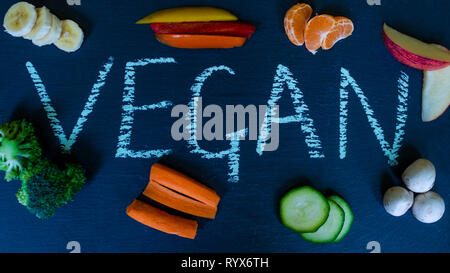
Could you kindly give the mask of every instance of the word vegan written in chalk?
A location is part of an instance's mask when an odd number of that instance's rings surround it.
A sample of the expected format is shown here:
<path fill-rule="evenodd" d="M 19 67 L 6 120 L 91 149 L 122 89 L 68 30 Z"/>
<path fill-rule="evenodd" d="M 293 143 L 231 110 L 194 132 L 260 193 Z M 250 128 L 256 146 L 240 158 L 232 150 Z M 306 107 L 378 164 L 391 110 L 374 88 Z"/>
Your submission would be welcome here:
<path fill-rule="evenodd" d="M 139 111 L 167 111 L 173 117 L 178 115 L 180 124 L 186 124 L 181 133 L 172 137 L 178 141 L 185 140 L 190 153 L 196 154 L 205 159 L 221 159 L 225 161 L 228 168 L 228 182 L 239 182 L 240 142 L 246 139 L 250 132 L 250 139 L 256 141 L 256 153 L 261 156 L 265 152 L 274 151 L 278 146 L 278 131 L 280 125 L 293 123 L 298 124 L 299 136 L 303 138 L 310 158 L 315 159 L 325 158 L 322 142 L 317 125 L 311 116 L 306 97 L 296 77 L 287 66 L 281 64 L 276 67 L 272 88 L 268 95 L 267 104 L 260 108 L 258 124 L 259 133 L 255 139 L 255 129 L 250 122 L 249 128 L 243 124 L 247 110 L 235 112 L 243 122 L 238 122 L 238 128 L 227 128 L 225 137 L 229 144 L 229 148 L 218 152 L 207 151 L 201 147 L 198 141 L 200 131 L 202 127 L 199 123 L 199 111 L 205 118 L 205 111 L 198 107 L 202 97 L 203 86 L 206 81 L 218 80 L 222 77 L 235 77 L 236 73 L 229 66 L 221 65 L 206 68 L 196 77 L 190 90 L 192 95 L 191 99 L 185 106 L 181 112 L 171 100 L 158 101 L 148 105 L 137 105 L 135 98 L 136 90 L 135 85 L 136 69 L 143 69 L 147 66 L 155 66 L 166 65 L 177 66 L 177 61 L 173 58 L 166 57 L 162 58 L 147 58 L 126 62 L 124 74 L 124 86 L 122 100 L 122 114 L 115 158 L 158 158 L 172 153 L 172 149 L 168 147 L 161 147 L 148 150 L 134 150 L 130 148 L 132 137 L 135 113 Z M 387 141 L 382 126 L 378 121 L 369 99 L 352 76 L 350 71 L 345 68 L 340 68 L 340 75 L 341 81 L 338 91 L 340 96 L 339 107 L 339 153 L 340 159 L 346 159 L 348 142 L 347 131 L 348 127 L 349 97 L 354 96 L 358 98 L 370 125 L 383 153 L 387 158 L 390 166 L 397 165 L 398 152 L 402 145 L 407 117 L 409 77 L 406 73 L 400 72 L 397 89 L 397 111 L 395 119 L 395 135 L 392 145 Z M 54 134 L 58 139 L 63 152 L 69 153 L 77 138 L 82 131 L 100 96 L 114 63 L 114 58 L 110 57 L 100 69 L 96 81 L 93 85 L 83 109 L 69 137 L 65 132 L 43 81 L 40 77 L 37 69 L 31 62 L 27 62 L 26 66 L 48 118 Z M 289 106 L 279 105 L 279 101 L 282 97 L 289 95 L 293 104 Z M 293 114 L 285 117 L 279 117 L 279 107 L 293 110 Z M 172 130 L 177 127 L 174 123 Z"/>

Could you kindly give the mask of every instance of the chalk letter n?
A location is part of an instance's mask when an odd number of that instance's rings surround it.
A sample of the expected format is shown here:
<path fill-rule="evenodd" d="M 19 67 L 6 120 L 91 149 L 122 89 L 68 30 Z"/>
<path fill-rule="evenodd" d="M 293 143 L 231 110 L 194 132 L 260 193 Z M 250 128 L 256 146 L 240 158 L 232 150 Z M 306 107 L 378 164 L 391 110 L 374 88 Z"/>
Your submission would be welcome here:
<path fill-rule="evenodd" d="M 340 108 L 340 158 L 342 159 L 346 158 L 347 142 L 348 107 L 348 99 L 349 93 L 347 89 L 350 85 L 359 99 L 367 117 L 369 123 L 373 130 L 376 137 L 380 144 L 381 148 L 388 160 L 389 165 L 393 166 L 397 165 L 398 152 L 405 133 L 404 130 L 407 118 L 408 102 L 408 82 L 409 78 L 406 73 L 402 72 L 398 81 L 397 97 L 398 101 L 396 122 L 395 135 L 394 141 L 392 146 L 386 141 L 383 130 L 375 116 L 367 98 L 362 90 L 351 76 L 348 70 L 341 68 Z"/>

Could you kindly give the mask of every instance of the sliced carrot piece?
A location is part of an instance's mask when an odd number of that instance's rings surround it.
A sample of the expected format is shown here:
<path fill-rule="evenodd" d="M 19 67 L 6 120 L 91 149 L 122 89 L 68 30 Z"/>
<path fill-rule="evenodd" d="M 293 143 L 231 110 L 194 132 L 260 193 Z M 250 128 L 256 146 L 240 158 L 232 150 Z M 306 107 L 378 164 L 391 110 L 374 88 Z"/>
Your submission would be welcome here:
<path fill-rule="evenodd" d="M 220 200 L 220 198 L 215 191 L 204 185 L 181 173 L 161 164 L 157 163 L 152 166 L 150 176 L 150 182 L 154 182 L 159 184 L 167 188 L 189 197 L 205 204 L 213 207 L 217 207 Z"/>
<path fill-rule="evenodd" d="M 195 239 L 198 225 L 197 221 L 193 220 L 185 219 L 185 218 L 169 214 L 163 211 L 143 202 L 138 200 L 134 200 L 127 208 L 127 215 L 139 222 L 143 224 L 158 230 L 169 234 L 173 234 L 184 238 Z"/>
<path fill-rule="evenodd" d="M 155 37 L 162 43 L 172 47 L 178 48 L 195 49 L 218 48 L 226 48 L 241 47 L 246 42 L 246 38 L 244 37 L 225 36 L 219 35 L 202 35 L 180 34 L 155 34 Z"/>
<path fill-rule="evenodd" d="M 155 182 L 150 181 L 148 185 L 143 194 L 147 197 L 166 206 L 177 210 L 182 212 L 201 217 L 209 218 L 214 219 L 217 211 L 217 207 L 210 206 L 180 194 L 169 189 Z"/>
<path fill-rule="evenodd" d="M 169 23 L 154 23 L 150 25 L 153 30 L 156 34 L 199 34 L 218 35 L 222 35 L 244 37 L 249 38 L 254 32 L 256 28 L 252 25 L 247 23 L 235 21 L 226 21 L 224 22 L 191 22 Z"/>
<path fill-rule="evenodd" d="M 348 37 L 353 33 L 354 27 L 353 22 L 349 19 L 345 17 L 335 17 L 336 23 L 334 27 L 326 36 L 322 43 L 322 49 L 327 50 L 331 48 L 339 41 Z"/>
<path fill-rule="evenodd" d="M 304 32 L 308 21 L 311 16 L 312 12 L 312 8 L 308 4 L 300 3 L 291 7 L 287 12 L 284 18 L 284 26 L 286 34 L 291 42 L 295 45 L 300 46 L 304 44 Z"/>
<path fill-rule="evenodd" d="M 319 15 L 314 17 L 307 23 L 305 31 L 305 43 L 306 47 L 311 53 L 315 54 L 321 46 L 323 41 L 328 33 L 333 29 L 336 23 L 334 17 L 327 15 Z"/>

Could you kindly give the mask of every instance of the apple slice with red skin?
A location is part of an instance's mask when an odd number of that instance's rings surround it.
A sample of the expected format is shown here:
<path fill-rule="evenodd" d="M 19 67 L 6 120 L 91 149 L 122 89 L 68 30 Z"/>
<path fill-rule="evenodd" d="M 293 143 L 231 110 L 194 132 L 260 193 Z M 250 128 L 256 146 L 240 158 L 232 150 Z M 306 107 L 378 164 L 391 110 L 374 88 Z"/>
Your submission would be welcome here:
<path fill-rule="evenodd" d="M 440 70 L 430 71 L 424 71 L 424 75 L 422 95 L 422 120 L 425 122 L 429 122 L 434 120 L 441 116 L 446 110 L 450 104 L 450 66 Z"/>
<path fill-rule="evenodd" d="M 450 65 L 450 51 L 444 48 L 437 47 L 434 45 L 428 44 L 399 32 L 385 24 L 383 25 L 383 39 L 386 46 L 389 51 L 397 60 L 406 65 L 421 70 L 438 70 L 446 67 Z"/>
<path fill-rule="evenodd" d="M 154 23 L 150 24 L 151 27 L 156 34 L 201 34 L 218 35 L 231 36 L 244 37 L 249 38 L 254 32 L 256 28 L 252 25 L 247 23 L 235 21 L 220 22 L 216 21 L 217 22 L 192 22 L 170 23 Z"/>

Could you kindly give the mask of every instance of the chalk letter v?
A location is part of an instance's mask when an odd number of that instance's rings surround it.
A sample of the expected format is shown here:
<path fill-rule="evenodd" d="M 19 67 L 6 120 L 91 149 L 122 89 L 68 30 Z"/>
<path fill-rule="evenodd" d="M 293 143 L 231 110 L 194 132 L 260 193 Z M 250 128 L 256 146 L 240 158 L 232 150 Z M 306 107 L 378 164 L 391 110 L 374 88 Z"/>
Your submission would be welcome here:
<path fill-rule="evenodd" d="M 26 62 L 26 67 L 30 75 L 45 110 L 51 126 L 56 137 L 59 139 L 61 148 L 63 153 L 70 153 L 71 147 L 76 141 L 78 135 L 82 130 L 84 124 L 87 120 L 88 115 L 92 112 L 95 104 L 100 93 L 100 89 L 105 85 L 106 78 L 109 73 L 114 62 L 113 57 L 109 57 L 107 62 L 103 65 L 103 69 L 100 70 L 96 83 L 92 87 L 90 94 L 82 112 L 68 139 L 67 138 L 63 128 L 49 96 L 43 83 L 35 68 L 31 62 Z"/>

